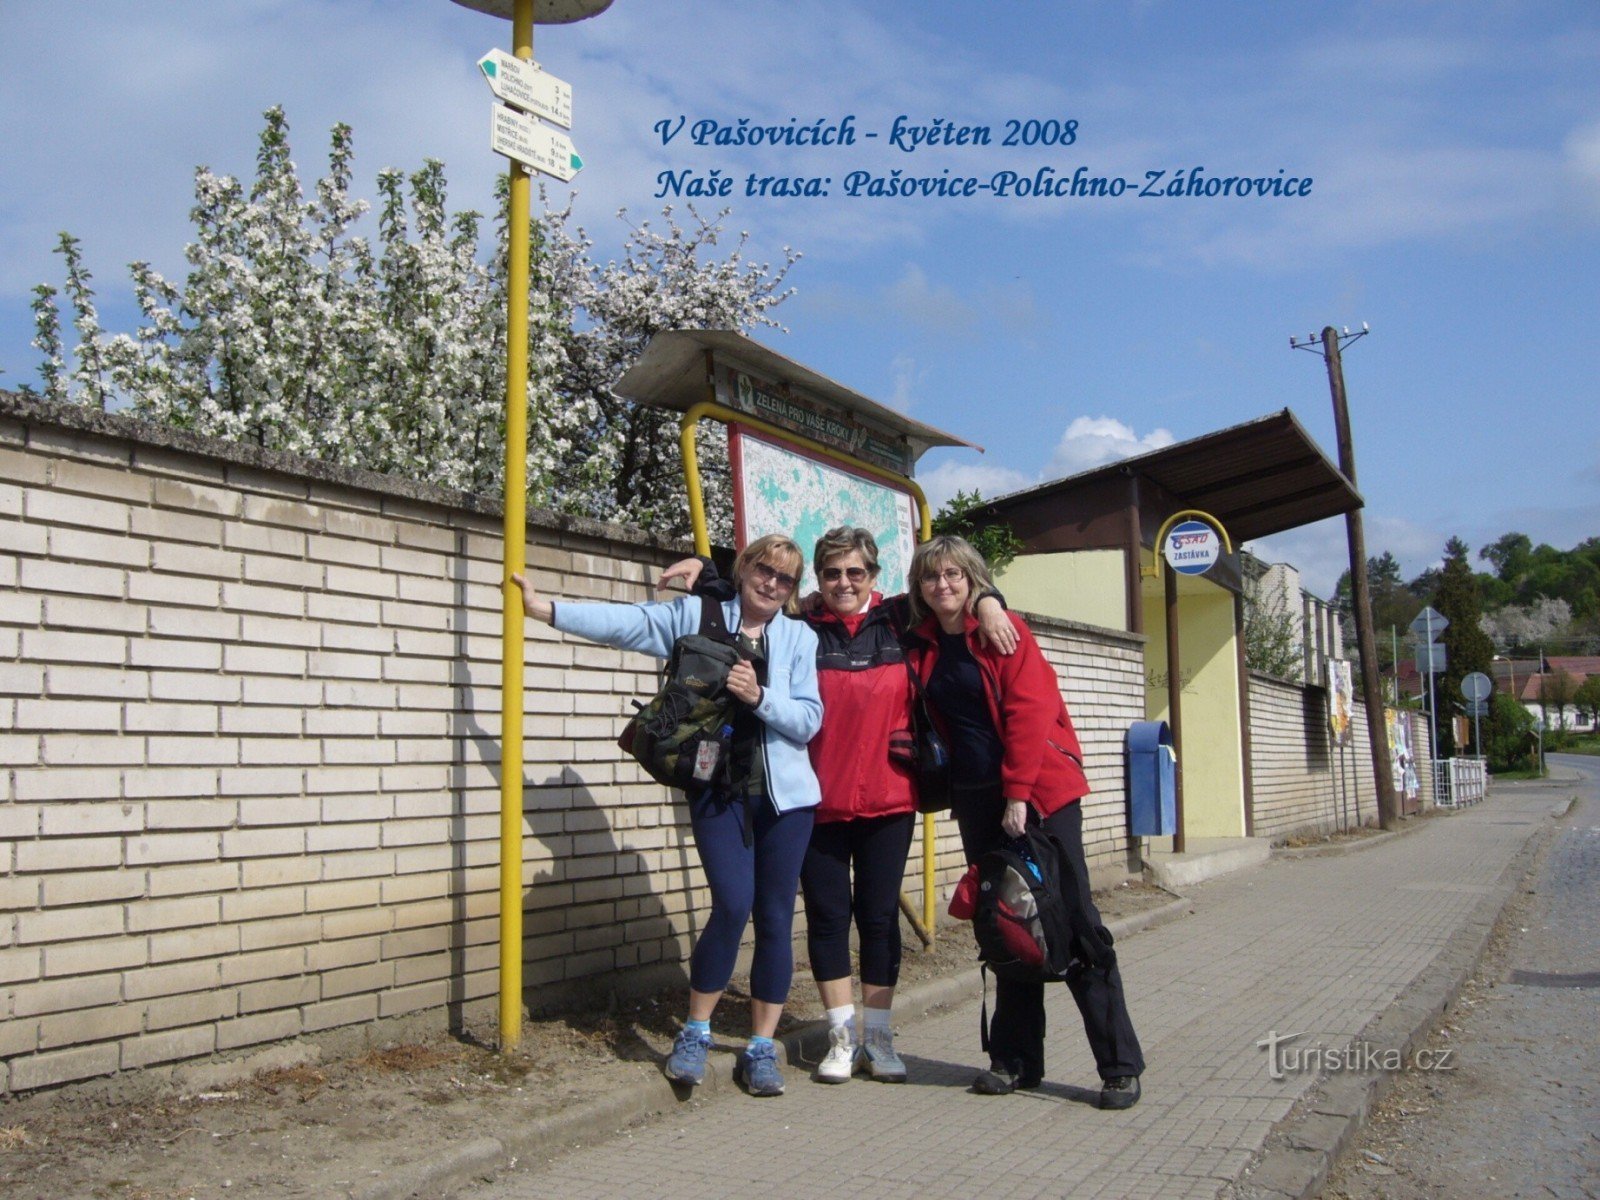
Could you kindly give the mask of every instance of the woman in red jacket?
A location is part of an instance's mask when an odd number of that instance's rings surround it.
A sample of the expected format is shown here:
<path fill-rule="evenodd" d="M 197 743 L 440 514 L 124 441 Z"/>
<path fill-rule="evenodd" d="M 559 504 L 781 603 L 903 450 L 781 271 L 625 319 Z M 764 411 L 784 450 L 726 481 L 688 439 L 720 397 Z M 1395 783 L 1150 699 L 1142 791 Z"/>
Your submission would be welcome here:
<path fill-rule="evenodd" d="M 1055 675 L 1024 622 L 1008 613 L 1019 639 L 1017 653 L 1005 658 L 980 644 L 972 597 L 993 587 L 985 563 L 969 543 L 958 537 L 938 536 L 918 547 L 910 567 L 913 628 L 907 639 L 908 653 L 950 745 L 954 799 L 952 807 L 969 863 L 1020 834 L 1033 821 L 1057 837 L 1074 859 L 1082 906 L 1092 923 L 1101 924 L 1089 892 L 1083 850 L 1080 798 L 1089 791 L 1080 748 Z M 1143 1057 L 1129 1016 L 1117 967 L 1087 968 L 1069 979 L 1102 1080 L 1100 1106 L 1127 1109 L 1139 1100 Z M 991 1066 L 973 1081 L 974 1091 L 996 1095 L 1040 1085 L 1044 1069 L 1044 984 L 1000 979 L 990 1035 Z"/>

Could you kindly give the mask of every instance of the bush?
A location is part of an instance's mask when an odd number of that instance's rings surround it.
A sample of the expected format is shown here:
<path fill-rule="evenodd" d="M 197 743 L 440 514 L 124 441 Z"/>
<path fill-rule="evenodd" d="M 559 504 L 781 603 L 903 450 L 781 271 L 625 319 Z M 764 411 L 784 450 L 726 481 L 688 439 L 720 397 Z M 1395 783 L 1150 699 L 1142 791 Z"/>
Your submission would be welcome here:
<path fill-rule="evenodd" d="M 1493 695 L 1487 726 L 1484 730 L 1489 770 L 1493 772 L 1503 772 L 1523 766 L 1536 767 L 1537 745 L 1538 741 L 1533 715 L 1519 702 L 1503 692 Z"/>

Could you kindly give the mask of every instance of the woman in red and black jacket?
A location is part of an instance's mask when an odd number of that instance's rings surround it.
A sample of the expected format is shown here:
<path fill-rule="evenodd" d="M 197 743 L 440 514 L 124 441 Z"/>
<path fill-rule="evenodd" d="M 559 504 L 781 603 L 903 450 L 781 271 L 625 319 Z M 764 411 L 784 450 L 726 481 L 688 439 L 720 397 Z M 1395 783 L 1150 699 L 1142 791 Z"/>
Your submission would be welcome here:
<path fill-rule="evenodd" d="M 818 684 L 823 703 L 823 727 L 808 747 L 823 795 L 801 872 L 812 970 L 828 1017 L 830 1045 L 815 1075 L 820 1082 L 844 1083 L 857 1071 L 884 1082 L 904 1082 L 908 1073 L 892 1042 L 891 1010 L 901 959 L 898 900 L 915 825 L 916 787 L 906 764 L 890 757 L 891 742 L 909 737 L 912 687 L 900 642 L 911 613 L 906 595 L 886 599 L 873 586 L 879 574 L 878 547 L 869 530 L 843 526 L 828 531 L 816 544 L 813 560 L 822 603 L 804 610 L 818 638 Z M 981 599 L 985 632 L 1010 654 L 1017 639 L 997 592 Z M 680 577 L 697 591 L 715 595 L 722 584 L 707 561 L 690 558 L 670 567 L 661 582 Z M 855 1034 L 850 939 L 852 922 L 858 934 L 862 1004 L 862 1033 Z"/>
<path fill-rule="evenodd" d="M 1082 753 L 1055 674 L 1024 622 L 1008 613 L 1020 641 L 1016 654 L 1002 657 L 980 643 L 972 597 L 992 587 L 984 559 L 961 537 L 939 536 L 918 547 L 911 564 L 911 613 L 916 625 L 906 638 L 907 652 L 950 746 L 955 815 L 968 862 L 1020 835 L 1034 821 L 1056 836 L 1073 858 L 1080 889 L 1079 903 L 1094 926 L 1101 923 L 1089 892 L 1082 840 L 1081 798 L 1090 790 L 1082 765 Z M 1144 1061 L 1127 1009 L 1118 968 L 1087 968 L 1068 979 L 1102 1078 L 1101 1108 L 1128 1108 L 1138 1101 Z M 1044 1076 L 1044 983 L 998 979 L 996 1008 L 989 1033 L 991 1066 L 973 1081 L 974 1091 L 996 1095 L 1038 1086 Z"/>

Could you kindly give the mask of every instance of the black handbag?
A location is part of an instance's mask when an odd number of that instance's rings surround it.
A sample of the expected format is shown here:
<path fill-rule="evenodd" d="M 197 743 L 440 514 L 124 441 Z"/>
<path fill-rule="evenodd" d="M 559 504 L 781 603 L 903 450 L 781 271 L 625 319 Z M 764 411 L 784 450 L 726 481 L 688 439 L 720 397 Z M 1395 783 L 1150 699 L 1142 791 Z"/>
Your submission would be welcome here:
<path fill-rule="evenodd" d="M 906 668 L 913 685 L 910 731 L 891 735 L 890 755 L 909 769 L 916 785 L 918 813 L 935 813 L 948 810 L 953 802 L 949 751 L 944 739 L 933 721 L 922 681 L 907 659 Z"/>

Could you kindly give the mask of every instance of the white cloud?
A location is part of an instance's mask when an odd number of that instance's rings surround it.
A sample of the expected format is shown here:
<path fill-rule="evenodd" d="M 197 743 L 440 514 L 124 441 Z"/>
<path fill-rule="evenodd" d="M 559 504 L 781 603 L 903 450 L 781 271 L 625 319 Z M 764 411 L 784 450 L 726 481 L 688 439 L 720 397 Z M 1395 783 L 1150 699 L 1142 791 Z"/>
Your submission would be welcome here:
<path fill-rule="evenodd" d="M 1015 335 L 1026 336 L 1040 328 L 1043 320 L 1032 285 L 1028 280 L 1016 279 L 1004 284 L 991 285 L 983 290 L 981 304 L 982 310 L 1007 332 Z"/>
<path fill-rule="evenodd" d="M 950 286 L 930 282 L 925 272 L 917 264 L 908 264 L 900 279 L 885 289 L 885 299 L 890 307 L 908 323 L 941 338 L 975 338 L 979 317 L 977 310 L 970 304 L 962 300 Z"/>
<path fill-rule="evenodd" d="M 917 386 L 926 378 L 927 373 L 925 369 L 918 369 L 915 360 L 906 355 L 897 355 L 892 363 L 893 387 L 887 404 L 898 411 L 909 414 L 915 403 Z"/>
<path fill-rule="evenodd" d="M 1115 461 L 1141 454 L 1173 444 L 1176 439 L 1168 429 L 1158 428 L 1141 437 L 1129 426 L 1114 418 L 1102 415 L 1097 417 L 1077 417 L 1066 429 L 1056 447 L 1045 473 L 1047 479 L 1072 475 Z"/>
<path fill-rule="evenodd" d="M 1348 569 L 1348 552 L 1343 518 L 1317 523 L 1245 543 L 1243 548 L 1265 561 L 1287 563 L 1299 570 L 1303 587 L 1309 592 L 1324 599 L 1332 599 L 1340 573 Z"/>
<path fill-rule="evenodd" d="M 289 119 L 295 161 L 307 190 L 326 162 L 328 128 L 342 119 L 355 127 L 357 191 L 369 194 L 380 167 L 416 170 L 428 155 L 449 163 L 454 206 L 488 208 L 498 161 L 487 149 L 487 93 L 448 34 L 477 26 L 487 42 L 500 24 L 462 10 L 458 21 L 444 4 L 396 6 L 396 13 L 339 4 L 144 5 L 135 16 L 112 14 L 109 5 L 84 5 L 83 24 L 102 33 L 85 42 L 77 25 L 38 11 L 7 17 L 0 60 L 0 109 L 25 121 L 31 136 L 5 138 L 0 150 L 0 291 L 16 297 L 41 280 L 59 281 L 60 268 L 48 255 L 57 229 L 68 229 L 81 237 L 86 260 L 105 290 L 121 287 L 126 262 L 142 258 L 181 276 L 196 165 L 249 179 L 263 110 L 281 102 Z"/>
<path fill-rule="evenodd" d="M 958 492 L 979 492 L 986 500 L 1031 486 L 1038 481 L 1019 471 L 1005 467 L 983 463 L 975 464 L 944 461 L 927 473 L 917 475 L 917 481 L 924 491 L 930 505 L 935 511 Z"/>
<path fill-rule="evenodd" d="M 1564 166 L 1576 183 L 1582 197 L 1593 211 L 1600 212 L 1600 120 L 1570 132 L 1563 143 Z"/>
<path fill-rule="evenodd" d="M 963 290 L 931 279 L 920 264 L 908 262 L 899 278 L 878 288 L 862 289 L 827 281 L 802 285 L 784 312 L 786 324 L 801 325 L 802 317 L 852 326 L 889 319 L 897 320 L 910 338 L 930 339 L 944 347 L 954 340 L 970 342 L 1008 338 L 1026 341 L 1042 328 L 1044 321 L 1032 285 L 1022 280 L 976 283 Z M 903 354 L 896 358 L 896 365 L 907 357 Z"/>
<path fill-rule="evenodd" d="M 958 491 L 979 491 L 986 500 L 1039 485 L 1050 480 L 1172 444 L 1175 439 L 1169 431 L 1160 428 L 1142 437 L 1121 421 L 1105 416 L 1093 418 L 1081 417 L 1073 420 L 1057 444 L 1056 451 L 1044 469 L 1033 473 L 994 463 L 974 463 L 945 460 L 917 478 L 935 509 Z"/>
<path fill-rule="evenodd" d="M 1346 518 L 1336 517 L 1253 541 L 1245 547 L 1267 562 L 1286 562 L 1299 569 L 1306 590 L 1327 600 L 1333 597 L 1339 576 L 1350 568 Z M 1443 547 L 1451 534 L 1405 517 L 1364 512 L 1363 535 L 1368 560 L 1390 553 L 1400 563 L 1402 578 L 1409 580 L 1443 561 Z"/>

